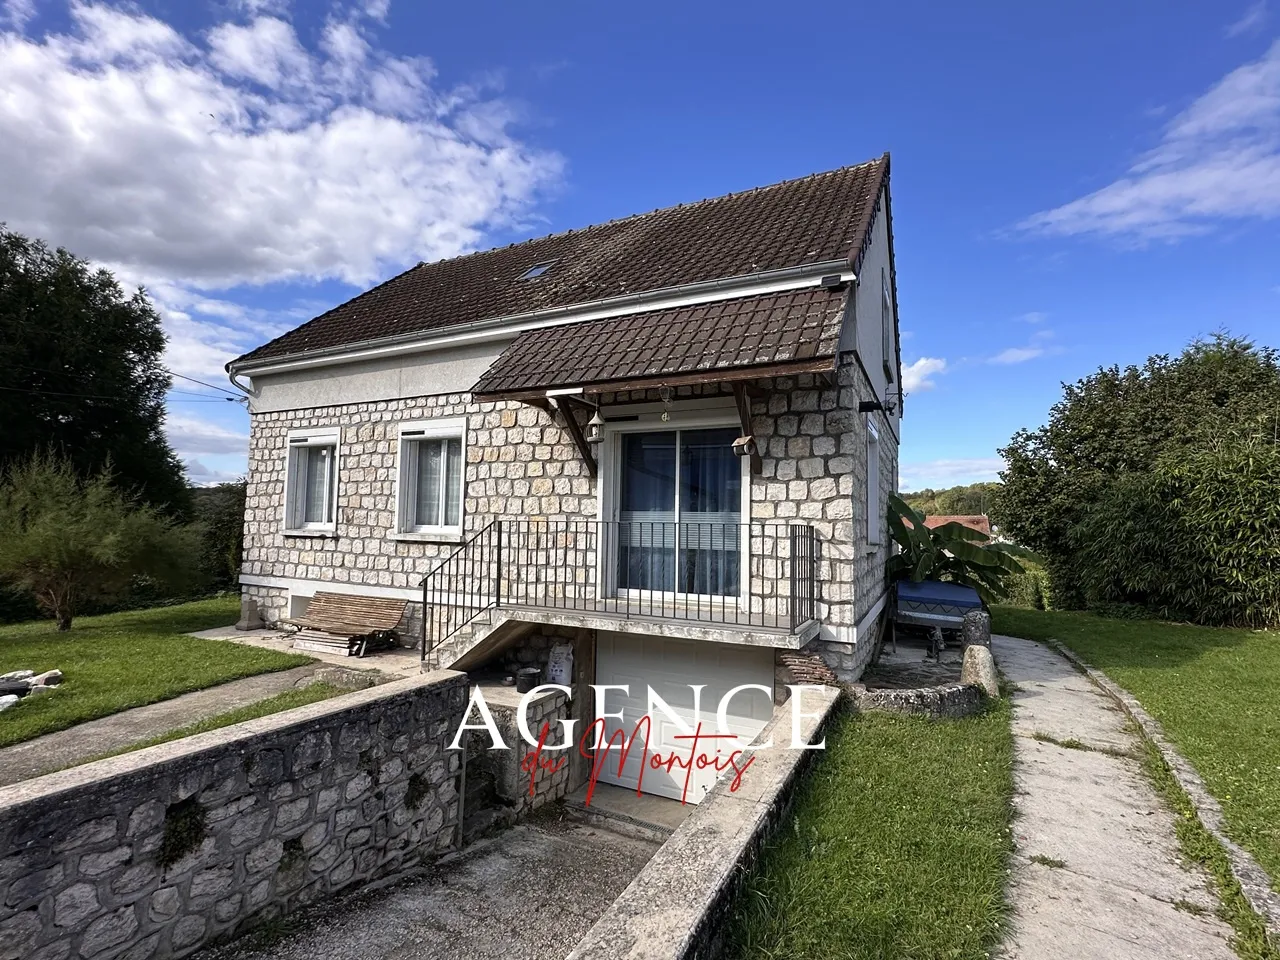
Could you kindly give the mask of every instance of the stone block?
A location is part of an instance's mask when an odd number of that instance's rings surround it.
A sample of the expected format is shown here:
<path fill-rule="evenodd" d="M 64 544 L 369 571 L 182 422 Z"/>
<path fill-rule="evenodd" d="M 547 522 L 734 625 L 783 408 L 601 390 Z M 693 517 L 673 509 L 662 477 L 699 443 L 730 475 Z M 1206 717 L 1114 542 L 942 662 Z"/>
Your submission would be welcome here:
<path fill-rule="evenodd" d="M 83 855 L 79 860 L 78 869 L 83 876 L 96 877 L 108 872 L 131 859 L 133 849 L 131 845 L 122 845 L 106 852 Z"/>
<path fill-rule="evenodd" d="M 101 908 L 95 885 L 87 883 L 77 883 L 59 893 L 54 902 L 54 925 L 60 927 L 73 927 L 94 914 Z"/>
<path fill-rule="evenodd" d="M 194 945 L 200 941 L 204 935 L 207 927 L 207 921 L 203 916 L 185 916 L 175 924 L 171 936 L 171 941 L 174 949 L 181 950 Z"/>
<path fill-rule="evenodd" d="M 182 900 L 179 889 L 172 886 L 161 888 L 151 895 L 147 911 L 149 919 L 157 923 L 166 921 L 176 915 L 181 908 Z"/>
<path fill-rule="evenodd" d="M 302 797 L 280 804 L 276 811 L 275 824 L 277 829 L 286 829 L 301 822 L 306 816 L 311 802 L 309 797 Z"/>
<path fill-rule="evenodd" d="M 98 918 L 87 927 L 80 941 L 80 953 L 87 958 L 91 958 L 111 948 L 128 942 L 138 930 L 138 923 L 132 907 L 126 907 Z"/>
<path fill-rule="evenodd" d="M 14 881 L 9 885 L 5 902 L 10 907 L 17 906 L 27 901 L 37 899 L 51 892 L 61 884 L 65 875 L 65 871 L 61 863 L 54 866 L 28 874 Z"/>
<path fill-rule="evenodd" d="M 274 866 L 282 860 L 284 851 L 282 840 L 272 837 L 250 850 L 245 857 L 245 870 L 247 874 L 254 874 Z"/>
<path fill-rule="evenodd" d="M 8 917 L 0 921 L 0 957 L 4 960 L 20 960 L 29 956 L 43 928 L 38 912 L 32 909 Z"/>
<path fill-rule="evenodd" d="M 227 892 L 232 888 L 234 881 L 234 871 L 230 868 L 213 868 L 199 871 L 192 877 L 189 890 L 189 897 L 197 898 L 221 895 Z"/>
<path fill-rule="evenodd" d="M 993 658 L 989 647 L 976 644 L 965 648 L 962 662 L 961 683 L 979 686 L 992 698 L 999 697 L 999 689 L 998 676 Z"/>

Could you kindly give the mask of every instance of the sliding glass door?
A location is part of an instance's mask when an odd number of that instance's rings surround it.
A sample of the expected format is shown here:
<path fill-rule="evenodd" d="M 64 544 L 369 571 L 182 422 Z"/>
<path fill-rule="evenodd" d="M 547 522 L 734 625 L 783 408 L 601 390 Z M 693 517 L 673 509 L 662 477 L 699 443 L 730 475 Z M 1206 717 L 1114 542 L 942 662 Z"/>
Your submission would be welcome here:
<path fill-rule="evenodd" d="M 738 596 L 740 576 L 741 508 L 741 462 L 731 449 L 738 432 L 734 427 L 621 434 L 620 439 L 617 548 L 617 585 L 620 589 L 714 596 Z"/>

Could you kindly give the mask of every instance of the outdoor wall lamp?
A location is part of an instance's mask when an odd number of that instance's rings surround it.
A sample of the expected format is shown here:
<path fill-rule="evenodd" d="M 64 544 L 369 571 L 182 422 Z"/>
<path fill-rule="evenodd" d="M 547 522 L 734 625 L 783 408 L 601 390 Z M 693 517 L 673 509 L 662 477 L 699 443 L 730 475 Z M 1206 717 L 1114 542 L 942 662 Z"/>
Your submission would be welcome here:
<path fill-rule="evenodd" d="M 587 442 L 593 445 L 597 445 L 603 441 L 602 430 L 604 422 L 600 414 L 598 405 L 587 425 Z"/>

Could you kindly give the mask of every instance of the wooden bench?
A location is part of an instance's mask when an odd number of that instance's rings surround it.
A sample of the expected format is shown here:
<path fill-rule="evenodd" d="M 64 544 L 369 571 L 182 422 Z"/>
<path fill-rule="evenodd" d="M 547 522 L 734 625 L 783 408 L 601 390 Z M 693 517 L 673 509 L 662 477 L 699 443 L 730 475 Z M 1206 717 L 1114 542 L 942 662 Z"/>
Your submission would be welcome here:
<path fill-rule="evenodd" d="M 303 617 L 280 619 L 280 625 L 297 628 L 295 649 L 336 652 L 363 657 L 372 650 L 390 647 L 394 642 L 396 628 L 402 620 L 408 602 L 404 600 L 355 596 L 326 592 L 316 592 Z"/>

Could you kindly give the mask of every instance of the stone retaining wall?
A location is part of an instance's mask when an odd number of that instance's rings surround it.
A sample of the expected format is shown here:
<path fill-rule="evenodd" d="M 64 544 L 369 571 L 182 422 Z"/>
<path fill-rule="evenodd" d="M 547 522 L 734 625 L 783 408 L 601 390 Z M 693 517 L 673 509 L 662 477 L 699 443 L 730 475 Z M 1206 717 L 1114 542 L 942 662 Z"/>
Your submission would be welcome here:
<path fill-rule="evenodd" d="M 460 754 L 447 750 L 466 705 L 467 677 L 450 671 L 438 671 L 27 781 L 0 790 L 0 959 L 127 958 L 131 960 L 178 957 L 348 887 L 405 872 L 451 849 L 458 831 Z"/>

